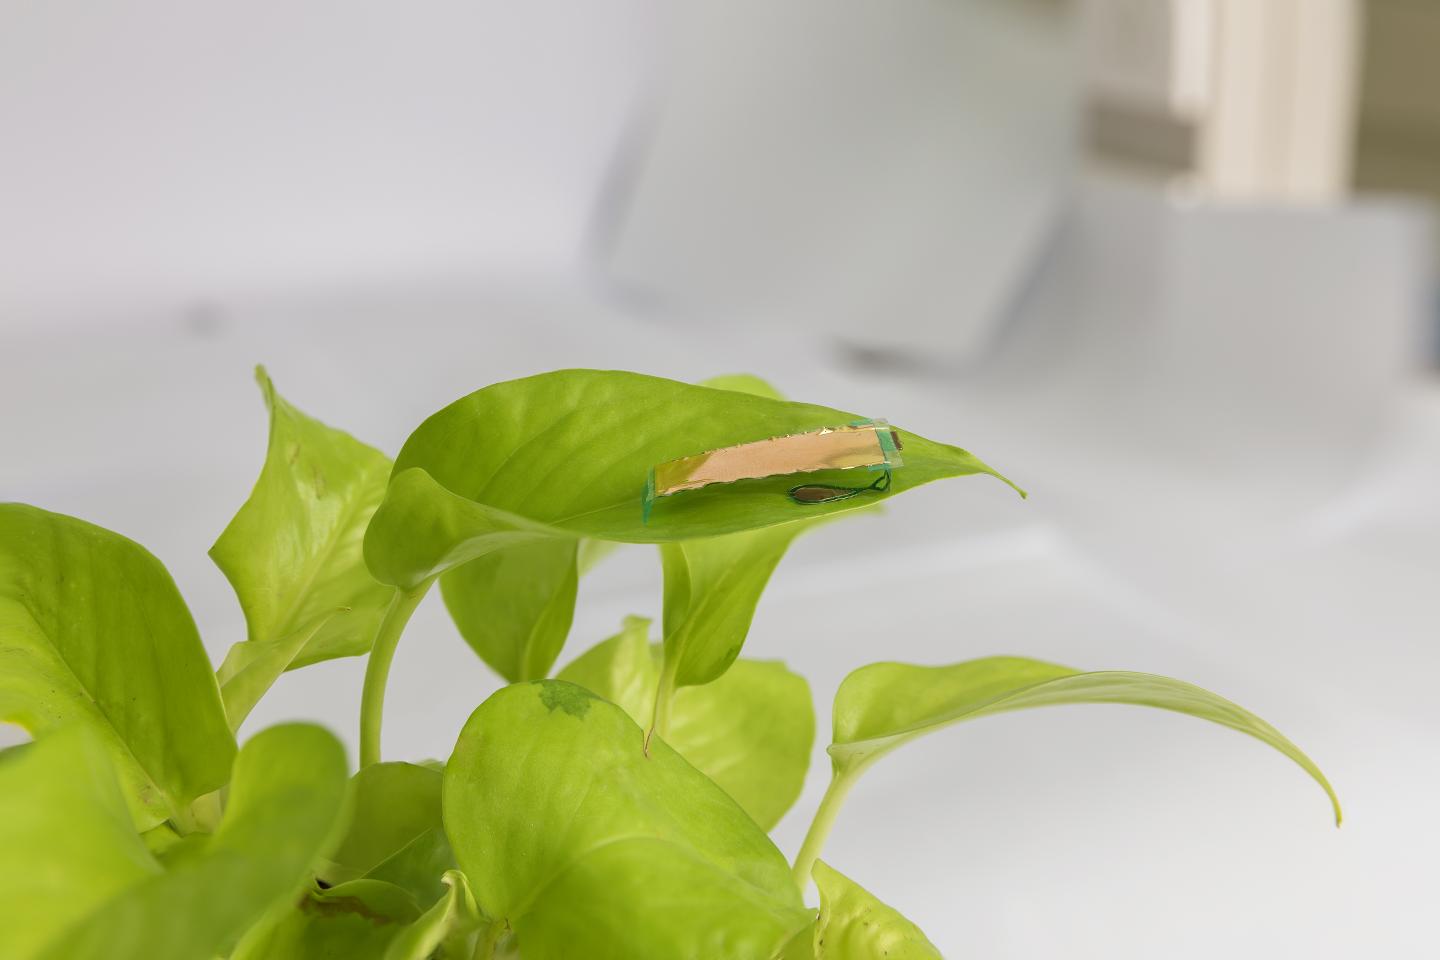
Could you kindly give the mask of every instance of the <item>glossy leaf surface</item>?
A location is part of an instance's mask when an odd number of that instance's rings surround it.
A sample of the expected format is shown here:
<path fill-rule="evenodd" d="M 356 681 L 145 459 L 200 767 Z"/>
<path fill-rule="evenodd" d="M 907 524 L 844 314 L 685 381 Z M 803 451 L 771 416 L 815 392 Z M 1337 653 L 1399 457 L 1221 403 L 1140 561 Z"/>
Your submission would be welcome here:
<path fill-rule="evenodd" d="M 786 953 L 785 960 L 808 958 L 815 960 L 941 960 L 941 954 L 920 929 L 898 912 L 822 861 L 817 861 L 812 874 L 819 892 L 821 905 L 812 935 L 805 941 L 796 944 Z"/>
<path fill-rule="evenodd" d="M 362 546 L 365 528 L 384 494 L 391 463 L 384 454 L 308 416 L 280 397 L 263 368 L 255 371 L 271 416 L 266 462 L 250 496 L 209 552 L 234 588 L 247 620 L 247 640 L 232 647 L 218 673 L 233 728 L 237 728 L 259 698 L 285 670 L 336 657 L 359 655 L 368 651 L 393 590 L 373 580 L 363 563 Z"/>
<path fill-rule="evenodd" d="M 643 492 L 651 467 L 668 460 L 734 444 L 853 422 L 858 415 L 833 409 L 615 371 L 566 370 L 498 384 L 477 391 L 433 415 L 413 433 L 398 456 L 390 487 L 366 534 L 366 560 L 378 580 L 410 588 L 456 565 L 502 548 L 549 537 L 657 543 L 732 533 L 856 509 L 939 478 L 995 472 L 968 452 L 901 431 L 905 461 L 889 490 L 875 496 L 800 507 L 787 496 L 796 477 L 779 477 L 715 486 L 661 499 L 647 522 L 642 516 Z M 803 475 L 817 482 L 850 480 L 844 470 Z"/>
<path fill-rule="evenodd" d="M 857 669 L 844 680 L 836 694 L 833 715 L 833 743 L 829 750 L 838 774 L 858 771 L 899 745 L 958 722 L 1009 711 L 1044 706 L 1089 703 L 1131 704 L 1168 710 L 1207 720 L 1252 736 L 1293 760 L 1325 790 L 1339 823 L 1340 806 L 1332 788 L 1317 766 L 1297 747 L 1264 720 L 1229 701 L 1192 684 L 1156 675 L 1119 671 L 1083 672 L 1040 661 L 1015 657 L 991 657 L 948 666 L 930 667 L 881 662 Z"/>
<path fill-rule="evenodd" d="M 113 772 L 112 762 L 97 735 L 82 727 L 69 727 L 39 741 L 0 752 L 0 901 L 5 919 L 0 925 L 0 958 L 28 960 L 71 925 L 126 888 L 159 873 L 161 868 L 136 832 Z"/>
<path fill-rule="evenodd" d="M 446 827 L 482 913 L 509 923 L 527 960 L 571 957 L 580 943 L 591 960 L 710 960 L 717 957 L 772 957 L 810 919 L 781 854 L 733 800 L 662 742 L 653 742 L 648 759 L 642 752 L 643 731 L 622 709 L 571 683 L 541 681 L 504 688 L 479 707 L 467 723 L 445 772 L 444 805 Z"/>
<path fill-rule="evenodd" d="M 235 750 L 210 664 L 188 609 L 160 561 L 135 542 L 84 521 L 18 504 L 0 504 L 0 720 L 17 723 L 38 737 L 63 724 L 81 724 L 97 732 L 112 759 L 137 826 L 144 830 L 172 817 L 184 817 L 190 801 L 225 784 Z"/>
<path fill-rule="evenodd" d="M 237 756 L 224 818 L 214 836 L 159 874 L 127 888 L 67 931 L 42 955 L 48 960 L 194 960 L 228 951 L 246 929 L 300 892 L 317 860 L 333 845 L 344 825 L 342 819 L 346 788 L 345 757 L 339 741 L 321 728 L 305 724 L 286 724 L 265 729 L 249 740 Z"/>
<path fill-rule="evenodd" d="M 798 797 L 804 783 L 814 739 L 814 710 L 807 682 L 781 662 L 741 659 L 720 679 L 705 686 L 684 688 L 676 692 L 667 743 L 729 794 L 765 831 L 773 828 Z M 581 655 L 558 674 L 559 679 L 577 683 L 623 708 L 638 724 L 649 724 L 660 667 L 660 655 L 648 637 L 650 620 L 631 616 L 620 633 Z"/>

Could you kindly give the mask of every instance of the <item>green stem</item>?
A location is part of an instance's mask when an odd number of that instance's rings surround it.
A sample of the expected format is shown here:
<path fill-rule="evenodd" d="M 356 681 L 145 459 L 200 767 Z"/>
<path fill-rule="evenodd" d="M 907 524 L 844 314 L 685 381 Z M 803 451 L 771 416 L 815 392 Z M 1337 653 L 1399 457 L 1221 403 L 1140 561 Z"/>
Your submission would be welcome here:
<path fill-rule="evenodd" d="M 668 736 L 672 701 L 675 690 L 679 662 L 666 657 L 657 687 L 650 730 L 646 734 L 644 742 L 644 753 L 648 756 L 651 737 L 657 734 L 663 739 Z"/>
<path fill-rule="evenodd" d="M 381 753 L 381 734 L 385 693 L 391 666 L 400 636 L 414 611 L 433 582 L 433 578 L 423 582 L 411 591 L 397 590 L 378 628 L 365 673 L 360 715 L 360 767 L 364 767 L 380 761 Z"/>
<path fill-rule="evenodd" d="M 819 805 L 795 862 L 793 869 L 795 878 L 803 892 L 811 881 L 811 871 L 823 848 L 845 799 L 858 778 L 861 769 L 852 768 L 842 772 L 837 769 L 833 772 L 831 781 Z"/>

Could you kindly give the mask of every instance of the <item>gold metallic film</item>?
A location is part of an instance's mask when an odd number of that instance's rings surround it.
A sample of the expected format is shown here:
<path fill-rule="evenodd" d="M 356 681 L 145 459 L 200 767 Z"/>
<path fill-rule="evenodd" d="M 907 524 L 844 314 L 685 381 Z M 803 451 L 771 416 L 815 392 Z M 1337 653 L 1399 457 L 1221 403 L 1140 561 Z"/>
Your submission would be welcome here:
<path fill-rule="evenodd" d="M 824 470 L 885 466 L 894 454 L 887 455 L 886 440 L 891 451 L 899 447 L 898 438 L 887 424 L 868 423 L 861 425 L 835 427 L 741 444 L 681 458 L 654 467 L 654 496 L 664 496 L 713 484 Z"/>

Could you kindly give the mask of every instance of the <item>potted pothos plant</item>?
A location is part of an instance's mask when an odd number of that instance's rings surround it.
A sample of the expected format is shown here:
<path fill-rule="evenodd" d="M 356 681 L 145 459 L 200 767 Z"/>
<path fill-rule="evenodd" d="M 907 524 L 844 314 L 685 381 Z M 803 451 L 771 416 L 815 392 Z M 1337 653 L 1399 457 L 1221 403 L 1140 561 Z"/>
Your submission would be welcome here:
<path fill-rule="evenodd" d="M 1230 701 L 1176 679 L 1118 671 L 1089 672 L 1009 655 L 944 665 L 862 664 L 834 692 L 830 782 L 802 848 L 789 861 L 766 835 L 800 794 L 816 733 L 808 684 L 781 663 L 739 656 L 761 591 L 792 540 L 815 525 L 940 479 L 997 472 L 969 453 L 848 412 L 784 400 L 765 383 L 743 375 L 696 386 L 632 373 L 571 369 L 489 386 L 457 401 L 420 424 L 394 460 L 291 406 L 258 371 L 270 418 L 268 453 L 253 492 L 210 551 L 235 590 L 249 630 L 214 670 L 174 581 L 154 556 L 122 535 L 29 505 L 0 505 L 0 715 L 34 737 L 0 755 L 0 956 L 8 960 L 287 960 L 291 958 L 685 960 L 932 958 L 941 954 L 919 929 L 862 887 L 865 863 L 827 864 L 823 846 L 849 789 L 886 755 L 913 740 L 988 714 L 1057 704 L 1128 703 L 1185 713 L 1253 736 L 1291 758 L 1336 801 L 1320 769 L 1273 727 Z M 476 707 L 443 763 L 382 756 L 385 682 L 409 616 L 436 585 L 463 638 L 508 684 Z M 572 621 L 578 578 L 614 543 L 658 543 L 665 581 L 659 624 L 637 616 L 552 676 Z M 314 724 L 281 724 L 238 739 L 245 717 L 282 672 L 342 656 L 368 656 L 359 721 L 359 770 L 351 770 L 338 738 Z"/>

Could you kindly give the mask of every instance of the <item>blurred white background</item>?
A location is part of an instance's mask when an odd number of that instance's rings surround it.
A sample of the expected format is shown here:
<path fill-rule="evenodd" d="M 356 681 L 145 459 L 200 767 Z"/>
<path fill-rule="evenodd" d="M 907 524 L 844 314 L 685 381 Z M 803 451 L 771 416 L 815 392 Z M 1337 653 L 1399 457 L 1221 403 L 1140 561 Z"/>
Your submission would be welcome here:
<path fill-rule="evenodd" d="M 570 365 L 631 368 L 686 380 L 747 369 L 800 398 L 866 411 L 975 450 L 1031 490 L 1028 503 L 982 478 L 937 485 L 797 545 L 774 578 L 746 648 L 810 676 L 823 731 L 806 793 L 776 837 L 793 854 L 824 785 L 829 698 L 846 671 L 877 658 L 937 663 L 1000 652 L 1181 676 L 1249 705 L 1296 740 L 1332 777 L 1347 811 L 1337 832 L 1314 785 L 1259 744 L 1185 718 L 1125 708 L 1074 708 L 1000 717 L 942 733 L 884 761 L 854 793 L 825 857 L 911 917 L 952 957 L 1431 957 L 1440 837 L 1432 811 L 1440 777 L 1436 587 L 1440 577 L 1440 389 L 1431 365 L 1436 261 L 1425 191 L 1440 193 L 1440 115 L 1434 114 L 1436 7 L 1427 0 L 892 0 L 888 3 L 638 2 L 197 4 L 144 0 L 82 5 L 0 0 L 0 496 L 84 517 L 146 543 L 175 573 L 216 661 L 245 628 L 229 587 L 203 554 L 246 495 L 263 458 L 265 420 L 249 369 L 262 361 L 297 406 L 392 453 L 421 417 L 494 380 Z M 406 634 L 390 688 L 387 756 L 446 756 L 464 718 L 497 684 L 431 599 Z M 659 614 L 659 569 L 651 550 L 625 549 L 584 582 L 567 658 L 614 631 L 624 613 Z M 317 717 L 354 743 L 362 661 L 349 659 L 286 675 L 245 727 Z"/>

